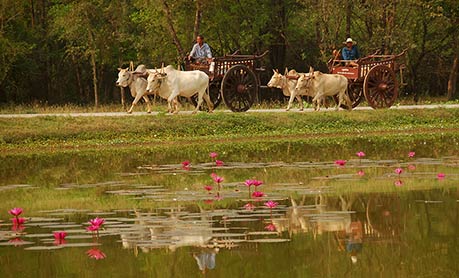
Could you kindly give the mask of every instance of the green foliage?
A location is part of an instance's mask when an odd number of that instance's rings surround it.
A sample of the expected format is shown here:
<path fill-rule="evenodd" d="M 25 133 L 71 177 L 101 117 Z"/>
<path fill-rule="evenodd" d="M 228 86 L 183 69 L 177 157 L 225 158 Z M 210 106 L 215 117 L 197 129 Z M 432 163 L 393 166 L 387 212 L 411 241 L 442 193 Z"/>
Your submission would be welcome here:
<path fill-rule="evenodd" d="M 400 53 L 405 47 L 409 49 L 406 59 L 407 69 L 404 76 L 409 85 L 401 92 L 408 95 L 445 96 L 453 57 L 457 55 L 459 32 L 457 28 L 459 5 L 457 1 L 451 0 L 368 1 L 278 0 L 237 1 L 223 0 L 212 1 L 200 0 L 201 16 L 199 32 L 205 36 L 216 57 L 239 50 L 242 54 L 252 54 L 270 50 L 270 56 L 263 61 L 268 68 L 293 68 L 303 72 L 311 65 L 323 71 L 327 70 L 325 64 L 330 57 L 332 50 L 341 48 L 348 28 L 351 36 L 358 44 L 364 56 L 373 53 L 377 50 L 387 53 Z M 158 66 L 162 63 L 175 65 L 179 60 L 167 23 L 162 0 L 135 1 L 81 0 L 77 1 L 63 0 L 25 1 L 3 0 L 0 7 L 0 102 L 90 103 L 94 92 L 91 56 L 95 57 L 97 86 L 102 104 L 117 102 L 119 89 L 113 86 L 117 68 L 133 61 L 135 65 L 142 63 L 150 67 Z M 192 45 L 197 1 L 178 0 L 167 2 L 177 37 L 186 52 L 190 51 Z"/>

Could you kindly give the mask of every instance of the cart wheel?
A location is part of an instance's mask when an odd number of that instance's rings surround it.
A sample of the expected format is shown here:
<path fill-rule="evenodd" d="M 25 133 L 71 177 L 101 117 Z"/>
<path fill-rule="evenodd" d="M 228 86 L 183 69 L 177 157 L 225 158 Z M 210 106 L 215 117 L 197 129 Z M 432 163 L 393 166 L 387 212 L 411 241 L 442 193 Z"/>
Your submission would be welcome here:
<path fill-rule="evenodd" d="M 223 99 L 226 105 L 234 112 L 242 112 L 247 111 L 251 107 L 254 102 L 255 98 L 257 94 L 258 88 L 257 80 L 255 75 L 249 68 L 244 65 L 235 65 L 229 69 L 224 76 L 222 81 L 221 88 Z"/>
<path fill-rule="evenodd" d="M 366 99 L 372 108 L 376 109 L 381 108 L 388 108 L 393 105 L 398 95 L 398 82 L 396 78 L 395 73 L 392 69 L 385 65 L 377 65 L 370 69 L 370 70 L 365 78 L 364 83 L 364 94 Z"/>
<path fill-rule="evenodd" d="M 213 103 L 214 109 L 218 107 L 222 100 L 222 97 L 220 91 L 220 82 L 216 81 L 209 83 L 209 94 L 211 102 Z M 190 99 L 193 105 L 196 107 L 198 100 L 198 94 L 194 94 Z M 205 100 L 203 100 L 203 101 L 200 108 L 201 111 L 207 111 L 209 110 L 207 104 Z"/>
<path fill-rule="evenodd" d="M 358 106 L 359 105 L 363 98 L 363 89 L 360 82 L 360 84 L 358 84 L 354 83 L 356 82 L 349 81 L 347 94 L 352 102 L 352 108 L 354 108 Z M 339 100 L 337 95 L 334 95 L 333 98 L 336 104 L 338 104 Z M 341 108 L 346 109 L 348 109 L 347 105 L 343 104 L 342 103 Z"/>

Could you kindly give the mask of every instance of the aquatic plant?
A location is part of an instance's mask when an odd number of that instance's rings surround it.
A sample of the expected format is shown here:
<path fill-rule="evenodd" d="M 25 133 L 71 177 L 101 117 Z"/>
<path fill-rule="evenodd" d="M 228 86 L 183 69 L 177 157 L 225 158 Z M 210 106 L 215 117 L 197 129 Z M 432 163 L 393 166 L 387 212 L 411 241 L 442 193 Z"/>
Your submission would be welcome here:
<path fill-rule="evenodd" d="M 255 191 L 252 193 L 252 197 L 255 198 L 260 198 L 264 196 L 264 193 L 260 191 Z"/>
<path fill-rule="evenodd" d="M 101 251 L 101 250 L 97 248 L 93 248 L 89 250 L 85 253 L 91 258 L 97 260 L 105 259 L 106 258 L 106 254 Z"/>
<path fill-rule="evenodd" d="M 18 217 L 21 213 L 22 215 L 23 209 L 21 208 L 14 208 L 10 210 L 9 209 L 9 214 L 14 215 L 12 216 Z"/>
<path fill-rule="evenodd" d="M 96 217 L 96 218 L 89 220 L 89 222 L 87 222 L 91 225 L 87 227 L 87 230 L 93 232 L 97 232 L 97 234 L 99 230 L 105 221 L 105 219 Z"/>
<path fill-rule="evenodd" d="M 54 244 L 58 245 L 65 244 L 65 238 L 67 235 L 68 234 L 64 231 L 57 231 L 53 233 L 55 239 Z"/>
<path fill-rule="evenodd" d="M 444 179 L 446 175 L 443 173 L 438 173 L 437 176 L 438 180 L 443 180 Z"/>
<path fill-rule="evenodd" d="M 224 162 L 220 160 L 216 160 L 215 163 L 216 161 L 216 166 L 223 166 L 224 164 Z"/>
<path fill-rule="evenodd" d="M 187 160 L 186 160 L 181 163 L 182 165 L 182 169 L 187 170 L 189 170 L 191 166 L 191 162 Z"/>
<path fill-rule="evenodd" d="M 347 162 L 346 160 L 337 160 L 336 159 L 335 164 L 341 167 L 344 167 Z"/>
<path fill-rule="evenodd" d="M 268 224 L 266 227 L 265 225 L 265 230 L 272 231 L 276 231 L 276 226 L 272 223 Z"/>

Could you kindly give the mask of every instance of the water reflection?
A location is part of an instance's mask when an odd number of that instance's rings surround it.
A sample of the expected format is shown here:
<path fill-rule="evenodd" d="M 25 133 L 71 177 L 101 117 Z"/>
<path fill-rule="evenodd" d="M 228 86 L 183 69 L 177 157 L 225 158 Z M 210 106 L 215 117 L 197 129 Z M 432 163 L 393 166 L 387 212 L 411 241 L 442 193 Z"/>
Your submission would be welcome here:
<path fill-rule="evenodd" d="M 371 276 L 392 277 L 425 276 L 457 277 L 459 220 L 458 216 L 459 192 L 457 188 L 459 160 L 457 156 L 428 158 L 395 159 L 390 156 L 400 151 L 401 147 L 379 159 L 374 158 L 368 148 L 366 159 L 348 159 L 344 168 L 334 165 L 334 152 L 327 153 L 321 161 L 308 160 L 299 155 L 288 157 L 284 154 L 285 145 L 279 145 L 276 152 L 256 149 L 232 155 L 235 159 L 224 158 L 225 164 L 216 168 L 215 163 L 209 163 L 195 151 L 154 161 L 138 155 L 124 163 L 120 157 L 114 160 L 112 156 L 88 156 L 83 159 L 58 158 L 47 167 L 47 159 L 32 158 L 37 165 L 24 177 L 6 174 L 1 182 L 7 185 L 0 189 L 6 211 L 22 199 L 11 199 L 11 192 L 22 191 L 21 198 L 30 198 L 31 204 L 48 199 L 48 211 L 28 211 L 29 219 L 14 231 L 14 223 L 0 221 L 0 277 L 6 277 L 22 266 L 14 261 L 26 260 L 33 277 L 66 277 L 78 274 L 89 278 L 97 268 L 87 268 L 88 263 L 104 266 L 123 277 L 171 277 L 191 277 L 195 274 L 223 277 L 259 277 L 269 275 L 276 277 L 336 277 Z M 218 200 L 203 188 L 211 183 L 210 174 L 216 172 L 224 178 Z M 86 229 L 88 220 L 97 216 L 103 217 L 105 222 L 96 241 Z M 246 179 L 261 179 L 263 195 L 258 202 L 243 184 Z M 80 198 L 102 200 L 97 208 L 82 202 L 66 203 Z M 400 176 L 393 171 L 399 167 L 405 170 L 401 175 L 404 185 L 396 188 L 393 183 Z M 56 242 L 52 232 L 66 232 L 65 240 Z M 262 204 L 270 199 L 280 204 L 271 210 Z M 296 154 L 307 151 L 301 144 L 292 144 Z M 193 163 L 185 170 L 180 163 L 185 156 Z M 71 160 L 71 170 L 61 167 Z M 263 159 L 253 159 L 252 154 L 262 155 Z M 446 173 L 440 180 L 438 173 Z M 312 153 L 321 154 L 318 148 Z M 37 257 L 47 259 L 38 262 Z M 347 157 L 341 152 L 339 158 Z"/>
<path fill-rule="evenodd" d="M 207 270 L 211 270 L 215 268 L 216 266 L 216 256 L 219 252 L 219 248 L 217 247 L 213 247 L 215 248 L 200 248 L 197 252 L 193 252 L 193 258 L 195 259 L 199 269 L 203 274 L 205 274 Z"/>

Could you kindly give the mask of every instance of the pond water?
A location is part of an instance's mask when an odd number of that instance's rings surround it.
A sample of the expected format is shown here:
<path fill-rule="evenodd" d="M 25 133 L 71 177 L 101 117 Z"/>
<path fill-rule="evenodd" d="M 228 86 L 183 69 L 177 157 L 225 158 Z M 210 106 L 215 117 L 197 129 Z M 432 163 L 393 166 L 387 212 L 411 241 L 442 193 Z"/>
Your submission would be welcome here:
<path fill-rule="evenodd" d="M 89 152 L 61 152 L 54 154 L 19 155 L 4 157 L 0 169 L 0 277 L 267 277 L 459 277 L 459 239 L 459 135 L 432 135 L 419 137 L 355 138 L 336 141 L 318 140 L 314 142 L 301 140 L 242 143 L 223 143 L 214 145 L 169 147 L 165 149 L 132 149 Z M 9 210 L 20 206 L 25 223 L 14 226 Z M 88 221 L 97 217 L 105 220 L 98 230 L 88 232 Z M 246 186 L 247 180 L 263 181 L 259 186 Z M 53 232 L 65 231 L 65 238 L 55 239 Z M 209 156 L 210 152 L 218 153 L 216 159 Z M 259 192 L 260 197 L 253 196 L 254 191 Z M 361 150 L 366 155 L 356 156 Z"/>

